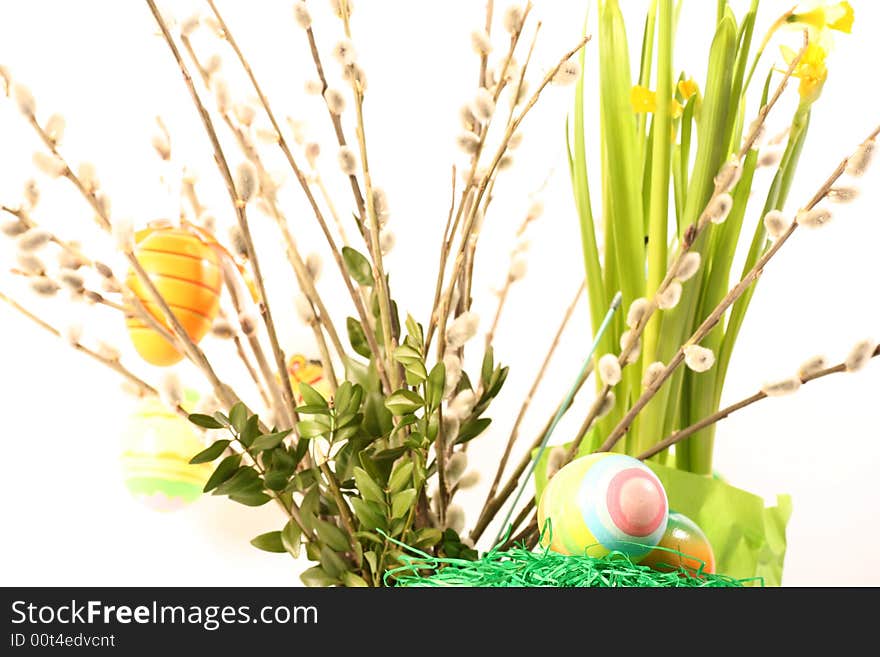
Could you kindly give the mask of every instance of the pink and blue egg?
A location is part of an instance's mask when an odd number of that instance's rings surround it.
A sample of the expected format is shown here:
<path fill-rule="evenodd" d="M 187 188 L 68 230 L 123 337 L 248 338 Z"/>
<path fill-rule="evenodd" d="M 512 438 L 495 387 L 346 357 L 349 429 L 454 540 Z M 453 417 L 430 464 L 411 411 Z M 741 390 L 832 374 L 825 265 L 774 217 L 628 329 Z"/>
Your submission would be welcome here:
<path fill-rule="evenodd" d="M 639 460 L 622 454 L 596 453 L 574 460 L 559 471 L 548 483 L 538 505 L 539 528 L 543 528 L 546 520 L 550 520 L 550 531 L 543 534 L 544 545 L 561 554 L 601 557 L 613 551 L 620 551 L 636 562 L 650 552 L 663 536 L 667 526 L 668 502 L 664 488 L 655 474 Z"/>

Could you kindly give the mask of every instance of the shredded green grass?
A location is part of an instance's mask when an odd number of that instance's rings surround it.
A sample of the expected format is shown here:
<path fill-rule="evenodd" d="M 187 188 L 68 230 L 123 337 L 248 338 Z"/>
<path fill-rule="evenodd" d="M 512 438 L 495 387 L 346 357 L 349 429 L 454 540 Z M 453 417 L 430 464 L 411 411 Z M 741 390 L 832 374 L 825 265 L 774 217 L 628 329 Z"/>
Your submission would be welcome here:
<path fill-rule="evenodd" d="M 503 551 L 495 547 L 475 561 L 436 557 L 400 544 L 408 553 L 399 558 L 405 564 L 386 573 L 385 584 L 402 587 L 684 587 L 740 587 L 753 583 L 763 585 L 761 578 L 742 579 L 690 570 L 683 567 L 665 572 L 636 564 L 625 553 L 613 552 L 599 558 L 582 555 L 572 556 L 559 554 L 548 549 L 530 550 L 521 544 Z"/>

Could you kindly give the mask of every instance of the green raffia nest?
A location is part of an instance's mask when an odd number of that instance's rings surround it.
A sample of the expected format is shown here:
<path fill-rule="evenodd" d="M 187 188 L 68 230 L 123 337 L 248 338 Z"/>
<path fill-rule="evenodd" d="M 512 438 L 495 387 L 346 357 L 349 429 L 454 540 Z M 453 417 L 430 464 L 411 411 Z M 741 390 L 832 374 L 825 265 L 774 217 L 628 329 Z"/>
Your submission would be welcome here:
<path fill-rule="evenodd" d="M 753 582 L 763 585 L 762 578 L 738 579 L 723 575 L 705 573 L 681 567 L 664 573 L 635 563 L 623 552 L 612 552 L 600 558 L 563 555 L 546 549 L 535 551 L 527 549 L 524 545 L 517 545 L 507 550 L 492 549 L 476 561 L 435 557 L 407 546 L 401 546 L 418 556 L 402 555 L 401 560 L 406 564 L 385 574 L 385 583 L 405 587 L 740 587 Z M 687 556 L 670 549 L 671 554 Z"/>

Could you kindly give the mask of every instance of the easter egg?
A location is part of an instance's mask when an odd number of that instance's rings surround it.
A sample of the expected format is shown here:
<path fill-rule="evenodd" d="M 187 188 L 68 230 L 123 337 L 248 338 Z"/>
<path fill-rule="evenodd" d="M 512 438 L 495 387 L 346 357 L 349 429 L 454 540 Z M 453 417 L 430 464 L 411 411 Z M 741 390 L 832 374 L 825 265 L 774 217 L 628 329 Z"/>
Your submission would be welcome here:
<path fill-rule="evenodd" d="M 206 447 L 195 428 L 185 419 L 171 411 L 158 398 L 143 400 L 131 417 L 123 432 L 121 461 L 126 488 L 134 497 L 155 511 L 173 511 L 181 508 L 198 498 L 213 469 L 211 464 L 190 465 L 188 460 Z"/>
<path fill-rule="evenodd" d="M 685 515 L 675 512 L 670 512 L 666 530 L 657 547 L 662 549 L 654 549 L 642 559 L 641 564 L 650 566 L 658 570 L 669 570 L 682 566 L 689 569 L 709 573 L 715 573 L 715 559 L 713 550 L 709 541 L 705 534 L 697 524 Z"/>
<path fill-rule="evenodd" d="M 197 343 L 207 334 L 218 312 L 223 275 L 218 251 L 212 243 L 193 231 L 169 226 L 155 226 L 137 233 L 134 255 L 191 339 Z M 127 318 L 128 333 L 137 351 L 146 362 L 159 366 L 170 366 L 180 361 L 184 356 L 177 348 L 135 314 Z M 128 274 L 126 282 L 148 311 L 163 326 L 170 329 L 163 313 L 142 281 L 132 269 Z"/>
<path fill-rule="evenodd" d="M 297 354 L 289 357 L 287 368 L 290 377 L 293 390 L 299 403 L 303 401 L 299 389 L 300 383 L 306 383 L 323 395 L 326 400 L 332 395 L 329 384 L 324 375 L 323 365 L 320 360 L 308 359 L 303 355 Z"/>
<path fill-rule="evenodd" d="M 551 531 L 545 532 L 543 539 L 545 545 L 562 554 L 601 557 L 612 551 L 620 551 L 635 561 L 644 556 L 658 543 L 666 528 L 668 512 L 668 503 L 665 491 L 657 476 L 639 460 L 625 455 L 609 453 L 595 453 L 576 459 L 564 467 L 548 482 L 538 505 L 538 527 L 543 528 L 547 518 L 551 521 Z"/>

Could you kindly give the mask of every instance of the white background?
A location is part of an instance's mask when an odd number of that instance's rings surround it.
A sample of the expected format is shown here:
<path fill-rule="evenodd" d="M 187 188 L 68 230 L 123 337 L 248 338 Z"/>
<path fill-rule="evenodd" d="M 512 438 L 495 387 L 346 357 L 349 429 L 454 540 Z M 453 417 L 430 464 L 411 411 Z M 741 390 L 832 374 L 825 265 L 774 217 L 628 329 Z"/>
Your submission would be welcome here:
<path fill-rule="evenodd" d="M 256 551 L 246 543 L 253 535 L 280 527 L 282 519 L 271 505 L 254 510 L 210 497 L 177 514 L 158 515 L 130 500 L 121 483 L 118 436 L 134 402 L 119 390 L 118 379 L 0 305 L 0 411 L 5 462 L 0 479 L 3 529 L 0 545 L 0 580 L 5 584 L 232 585 L 297 585 L 301 564 Z M 149 145 L 154 115 L 162 115 L 173 135 L 176 162 L 200 173 L 199 191 L 225 226 L 232 220 L 206 140 L 172 60 L 144 4 L 92 0 L 75 3 L 41 0 L 0 5 L 0 61 L 35 92 L 41 118 L 60 110 L 70 124 L 63 150 L 73 162 L 94 161 L 116 214 L 141 224 L 176 207 L 157 180 L 162 171 Z M 355 41 L 368 76 L 367 127 L 374 178 L 389 194 L 398 246 L 386 260 L 399 306 L 425 322 L 436 273 L 437 247 L 448 205 L 450 165 L 465 165 L 454 144 L 458 109 L 475 91 L 477 59 L 470 50 L 469 33 L 484 22 L 482 1 L 419 2 L 362 0 L 355 7 Z M 810 385 L 792 398 L 766 401 L 718 426 L 716 467 L 733 484 L 768 497 L 784 491 L 794 496 L 785 585 L 880 584 L 877 567 L 880 446 L 877 411 L 880 366 L 855 375 L 842 375 Z M 509 381 L 491 414 L 496 424 L 470 451 L 472 464 L 490 478 L 518 407 L 583 272 L 564 150 L 564 120 L 572 102 L 572 88 L 550 88 L 527 124 L 517 166 L 499 182 L 476 270 L 475 306 L 487 328 L 495 307 L 492 289 L 502 283 L 516 228 L 530 200 L 547 179 L 544 216 L 530 231 L 529 274 L 512 292 L 495 341 L 497 357 L 512 367 Z M 731 402 L 753 392 L 764 379 L 788 376 L 806 356 L 822 352 L 839 361 L 858 338 L 880 337 L 878 184 L 879 168 L 864 180 L 864 196 L 821 232 L 799 231 L 767 269 L 753 302 L 728 378 L 724 399 Z M 880 5 L 854 0 L 857 18 L 853 36 L 837 36 L 824 95 L 814 113 L 811 133 L 791 196 L 793 210 L 880 119 L 880 96 L 871 72 L 880 57 Z M 319 101 L 301 91 L 312 70 L 304 37 L 292 21 L 289 2 L 220 3 L 279 114 L 309 121 L 310 137 L 326 145 L 322 168 L 343 214 L 350 210 Z M 530 440 L 570 384 L 589 342 L 585 305 L 581 305 L 523 428 L 523 443 Z M 290 275 L 268 219 L 254 225 L 287 350 L 315 354 L 310 335 L 292 314 Z M 16 205 L 38 141 L 8 101 L 0 104 L 0 202 Z M 537 1 L 534 15 L 544 21 L 532 76 L 542 73 L 577 40 L 587 2 Z M 81 201 L 62 184 L 40 178 L 45 198 L 34 217 L 66 237 L 83 239 L 98 253 L 104 248 Z M 289 180 L 282 199 L 302 248 L 325 254 L 325 272 L 319 286 L 340 324 L 351 310 L 295 181 Z M 701 81 L 715 3 L 688 1 L 682 11 L 676 64 Z M 135 369 L 154 379 L 160 374 L 131 357 L 120 318 L 110 312 L 86 312 L 86 340 L 115 339 Z M 3 245 L 0 285 L 61 326 L 71 319 L 71 305 L 33 300 L 7 270 L 13 251 Z M 251 95 L 223 44 L 203 33 L 196 42 L 201 54 L 222 53 L 235 99 Z M 312 1 L 318 37 L 326 51 L 342 34 L 324 2 Z M 639 40 L 646 1 L 623 2 L 632 44 Z M 791 3 L 764 1 L 756 36 Z M 482 486 L 459 497 L 473 522 L 486 490 Z M 228 345 L 206 339 L 205 348 L 219 364 L 233 361 Z M 191 13 L 191 2 L 165 3 L 179 18 Z M 570 417 L 555 435 L 566 440 L 581 417 Z M 192 385 L 203 385 L 186 367 L 180 373 Z M 587 48 L 589 71 L 595 69 L 596 47 Z M 267 150 L 272 167 L 284 171 L 277 154 Z M 772 47 L 761 68 L 780 58 Z M 337 66 L 327 57 L 331 75 L 338 80 Z"/>

